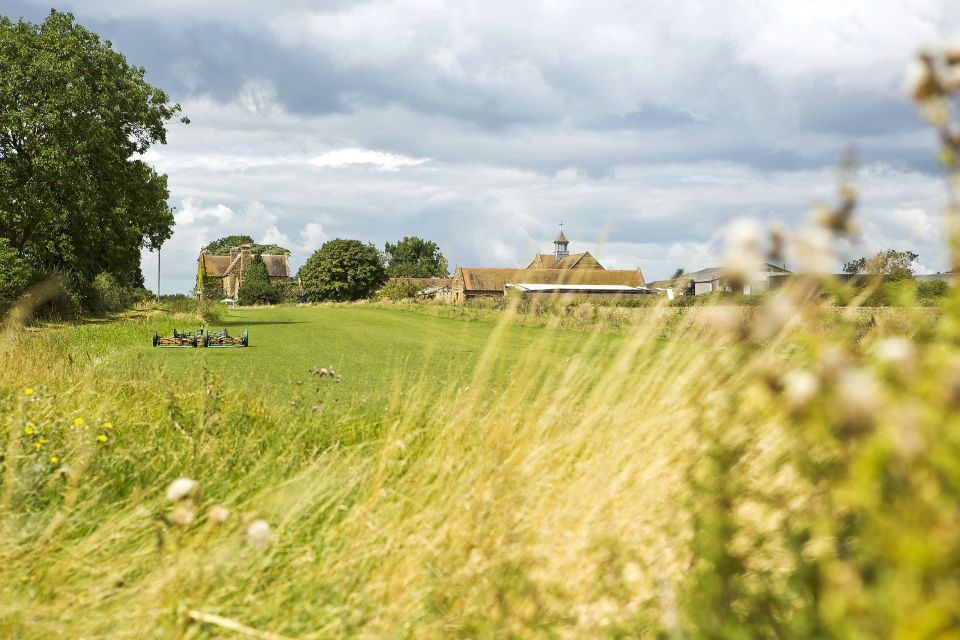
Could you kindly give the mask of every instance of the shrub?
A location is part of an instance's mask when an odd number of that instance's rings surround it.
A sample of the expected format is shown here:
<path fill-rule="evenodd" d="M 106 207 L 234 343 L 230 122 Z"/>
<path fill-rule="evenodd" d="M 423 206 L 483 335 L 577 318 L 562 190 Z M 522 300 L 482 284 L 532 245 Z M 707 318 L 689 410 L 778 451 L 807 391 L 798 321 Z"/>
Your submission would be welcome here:
<path fill-rule="evenodd" d="M 134 301 L 133 292 L 128 288 L 121 286 L 111 274 L 104 272 L 96 276 L 92 284 L 92 290 L 88 305 L 91 311 L 102 313 L 107 312 L 118 312 L 131 306 Z"/>
<path fill-rule="evenodd" d="M 17 298 L 22 295 L 29 283 L 31 274 L 29 267 L 19 254 L 17 250 L 10 246 L 6 239 L 0 237 L 0 314 L 4 313 Z"/>
<path fill-rule="evenodd" d="M 398 300 L 414 298 L 421 289 L 421 287 L 415 283 L 402 280 L 392 280 L 378 290 L 377 295 L 379 298 L 391 300 Z"/>

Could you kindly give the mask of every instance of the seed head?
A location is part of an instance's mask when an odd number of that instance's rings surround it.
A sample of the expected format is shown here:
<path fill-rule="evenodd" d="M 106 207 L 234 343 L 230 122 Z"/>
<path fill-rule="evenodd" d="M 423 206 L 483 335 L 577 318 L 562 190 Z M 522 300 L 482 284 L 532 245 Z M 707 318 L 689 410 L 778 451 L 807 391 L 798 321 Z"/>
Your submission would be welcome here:
<path fill-rule="evenodd" d="M 166 493 L 167 499 L 171 501 L 179 501 L 191 497 L 197 493 L 199 486 L 197 482 L 189 478 L 182 477 L 173 481 L 168 487 Z"/>
<path fill-rule="evenodd" d="M 179 526 L 189 526 L 195 521 L 195 505 L 191 499 L 186 499 L 178 502 L 172 509 L 170 513 L 170 521 Z"/>
<path fill-rule="evenodd" d="M 869 427 L 880 408 L 881 396 L 881 390 L 879 385 L 872 375 L 861 369 L 851 369 L 842 373 L 837 384 L 837 393 L 838 411 L 841 424 L 847 432 L 859 432 Z"/>
<path fill-rule="evenodd" d="M 272 538 L 272 533 L 269 523 L 261 519 L 259 519 L 252 522 L 246 529 L 246 541 L 253 547 L 259 549 L 264 549 L 270 545 Z"/>
<path fill-rule="evenodd" d="M 914 346 L 908 339 L 901 337 L 892 337 L 880 341 L 876 346 L 875 353 L 878 360 L 883 363 L 896 368 L 902 373 L 908 373 L 913 369 L 916 362 L 916 354 Z"/>
<path fill-rule="evenodd" d="M 792 411 L 799 411 L 805 408 L 816 395 L 819 388 L 819 383 L 816 377 L 808 371 L 804 370 L 794 370 L 787 373 L 783 379 L 784 397 L 788 407 Z"/>
<path fill-rule="evenodd" d="M 229 519 L 230 513 L 229 509 L 220 505 L 216 505 L 211 508 L 208 513 L 208 520 L 212 523 L 218 525 L 224 524 Z"/>

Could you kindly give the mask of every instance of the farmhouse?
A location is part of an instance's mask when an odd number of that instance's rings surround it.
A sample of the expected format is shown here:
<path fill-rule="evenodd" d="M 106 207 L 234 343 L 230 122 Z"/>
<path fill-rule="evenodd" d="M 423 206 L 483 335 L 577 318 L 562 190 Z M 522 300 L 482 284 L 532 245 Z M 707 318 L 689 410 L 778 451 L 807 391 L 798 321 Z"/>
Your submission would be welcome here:
<path fill-rule="evenodd" d="M 554 254 L 537 254 L 527 268 L 474 268 L 457 266 L 449 292 L 443 299 L 459 302 L 475 298 L 504 296 L 507 289 L 514 289 L 528 297 L 560 293 L 582 297 L 610 297 L 650 292 L 644 288 L 644 279 L 641 270 L 607 270 L 588 252 L 571 254 L 568 250 L 569 242 L 562 231 L 554 242 Z"/>
<path fill-rule="evenodd" d="M 250 244 L 231 248 L 228 255 L 213 255 L 202 251 L 198 258 L 198 267 L 197 286 L 194 293 L 196 298 L 218 300 L 224 296 L 235 298 L 238 294 L 245 275 L 254 258 Z M 289 279 L 289 269 L 288 256 L 284 254 L 260 254 L 272 283 Z"/>

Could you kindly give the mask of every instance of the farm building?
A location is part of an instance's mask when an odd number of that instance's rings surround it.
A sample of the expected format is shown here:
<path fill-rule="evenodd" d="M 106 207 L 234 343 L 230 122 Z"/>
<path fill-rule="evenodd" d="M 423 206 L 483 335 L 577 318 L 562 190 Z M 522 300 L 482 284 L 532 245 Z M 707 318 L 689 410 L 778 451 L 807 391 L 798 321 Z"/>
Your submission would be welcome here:
<path fill-rule="evenodd" d="M 196 298 L 218 300 L 224 296 L 233 297 L 237 296 L 247 270 L 254 260 L 251 245 L 230 248 L 229 255 L 213 255 L 202 251 L 198 258 L 197 286 L 194 293 Z M 288 256 L 284 254 L 260 254 L 272 283 L 289 279 L 289 269 Z"/>
<path fill-rule="evenodd" d="M 675 279 L 651 282 L 649 286 L 661 288 L 671 288 L 678 292 L 684 292 L 688 294 L 697 295 L 714 292 L 734 292 L 733 287 L 726 276 L 726 270 L 722 267 L 712 267 L 685 274 Z M 770 288 L 772 278 L 792 273 L 788 270 L 775 264 L 765 263 L 759 267 L 751 277 L 749 283 L 736 290 L 745 294 L 756 293 Z"/>
<path fill-rule="evenodd" d="M 462 302 L 469 299 L 487 297 L 502 297 L 510 284 L 527 296 L 555 295 L 562 289 L 566 297 L 607 297 L 623 295 L 626 289 L 642 288 L 645 283 L 640 269 L 626 270 L 607 270 L 588 252 L 570 254 L 568 250 L 569 242 L 562 231 L 554 242 L 554 254 L 537 254 L 527 268 L 483 268 L 457 267 L 449 290 L 441 298 L 455 302 Z M 556 291 L 548 292 L 544 285 L 555 285 Z"/>

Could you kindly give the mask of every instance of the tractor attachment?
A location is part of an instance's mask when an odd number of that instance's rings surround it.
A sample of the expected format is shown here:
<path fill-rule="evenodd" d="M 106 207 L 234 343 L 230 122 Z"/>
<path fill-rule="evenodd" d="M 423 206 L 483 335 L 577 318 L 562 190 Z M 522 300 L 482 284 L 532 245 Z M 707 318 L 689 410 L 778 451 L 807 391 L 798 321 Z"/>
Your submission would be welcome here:
<path fill-rule="evenodd" d="M 153 336 L 152 343 L 153 347 L 179 348 L 192 348 L 198 346 L 198 336 L 203 334 L 202 327 L 197 333 L 180 331 L 175 328 L 171 337 L 161 337 L 155 329 Z"/>
<path fill-rule="evenodd" d="M 235 347 L 247 347 L 249 342 L 247 329 L 245 329 L 240 337 L 234 337 L 229 335 L 227 328 L 217 332 L 208 332 L 204 334 L 204 346 L 212 348 Z"/>

